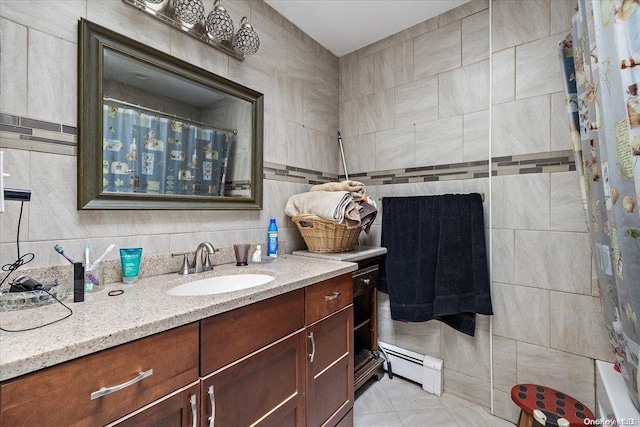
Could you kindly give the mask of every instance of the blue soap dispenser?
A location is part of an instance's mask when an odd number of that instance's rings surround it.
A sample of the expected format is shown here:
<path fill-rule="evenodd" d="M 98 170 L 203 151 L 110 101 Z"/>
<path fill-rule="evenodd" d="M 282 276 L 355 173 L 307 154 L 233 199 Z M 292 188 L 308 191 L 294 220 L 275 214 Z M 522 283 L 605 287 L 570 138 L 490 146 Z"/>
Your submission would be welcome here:
<path fill-rule="evenodd" d="M 267 256 L 272 257 L 277 257 L 278 249 L 278 230 L 275 218 L 271 218 L 268 228 L 267 235 Z"/>

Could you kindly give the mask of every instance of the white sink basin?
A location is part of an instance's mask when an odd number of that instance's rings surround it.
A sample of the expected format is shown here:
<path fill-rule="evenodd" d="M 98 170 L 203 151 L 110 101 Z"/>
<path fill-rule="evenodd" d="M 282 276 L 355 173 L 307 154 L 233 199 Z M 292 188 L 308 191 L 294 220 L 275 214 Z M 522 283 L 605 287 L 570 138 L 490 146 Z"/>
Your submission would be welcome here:
<path fill-rule="evenodd" d="M 274 277 L 262 274 L 239 274 L 237 275 L 227 275 L 208 278 L 195 281 L 176 286 L 168 290 L 167 294 L 175 296 L 193 296 L 219 294 L 250 288 L 268 283 L 274 280 Z"/>

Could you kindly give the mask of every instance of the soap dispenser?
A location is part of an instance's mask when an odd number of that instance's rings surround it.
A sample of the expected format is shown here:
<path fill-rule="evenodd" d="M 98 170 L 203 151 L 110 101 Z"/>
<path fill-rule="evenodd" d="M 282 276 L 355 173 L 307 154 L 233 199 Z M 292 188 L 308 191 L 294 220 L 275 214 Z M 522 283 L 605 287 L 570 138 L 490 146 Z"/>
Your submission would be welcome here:
<path fill-rule="evenodd" d="M 252 262 L 261 262 L 262 254 L 261 249 L 261 245 L 257 245 L 256 251 L 254 253 L 252 257 Z"/>

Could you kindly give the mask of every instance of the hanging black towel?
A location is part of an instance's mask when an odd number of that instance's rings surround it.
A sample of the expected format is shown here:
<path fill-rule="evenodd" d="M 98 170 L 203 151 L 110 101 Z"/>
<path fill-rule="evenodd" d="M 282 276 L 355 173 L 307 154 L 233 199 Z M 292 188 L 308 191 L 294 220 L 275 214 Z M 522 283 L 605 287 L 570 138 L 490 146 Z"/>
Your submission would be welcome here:
<path fill-rule="evenodd" d="M 389 293 L 392 319 L 402 321 L 419 322 L 435 319 L 440 320 L 459 331 L 475 336 L 475 313 L 491 315 L 492 311 L 485 241 L 482 199 L 479 194 L 472 194 L 384 198 L 382 213 L 382 246 L 387 248 L 386 260 L 381 271 L 381 291 Z"/>

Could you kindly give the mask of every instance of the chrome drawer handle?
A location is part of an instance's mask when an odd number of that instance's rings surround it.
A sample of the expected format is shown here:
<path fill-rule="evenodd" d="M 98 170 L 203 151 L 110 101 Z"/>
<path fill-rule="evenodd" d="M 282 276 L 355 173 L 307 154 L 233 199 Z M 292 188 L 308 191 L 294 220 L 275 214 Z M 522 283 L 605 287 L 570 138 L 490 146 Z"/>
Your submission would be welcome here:
<path fill-rule="evenodd" d="M 132 385 L 152 375 L 153 373 L 153 368 L 148 370 L 140 373 L 134 378 L 124 383 L 115 386 L 107 387 L 103 387 L 99 390 L 91 393 L 91 400 L 93 400 L 115 392 L 119 391 Z"/>
<path fill-rule="evenodd" d="M 214 386 L 212 385 L 208 387 L 208 393 L 210 401 L 211 409 L 211 415 L 208 420 L 209 422 L 209 427 L 214 427 L 215 417 L 215 397 Z"/>
<path fill-rule="evenodd" d="M 330 296 L 325 296 L 326 301 L 330 301 L 338 298 L 341 294 L 341 292 L 340 291 L 336 291 Z"/>
<path fill-rule="evenodd" d="M 364 280 L 363 278 L 363 282 L 365 285 L 369 285 L 370 284 L 370 280 L 369 278 L 365 278 Z"/>
<path fill-rule="evenodd" d="M 308 355 L 311 363 L 314 361 L 316 349 L 314 335 L 312 331 L 308 336 L 308 337 L 311 341 L 312 347 L 312 352 Z"/>
<path fill-rule="evenodd" d="M 192 427 L 196 427 L 198 426 L 197 407 L 197 401 L 196 396 L 194 393 L 190 398 L 191 409 L 192 413 Z"/>

